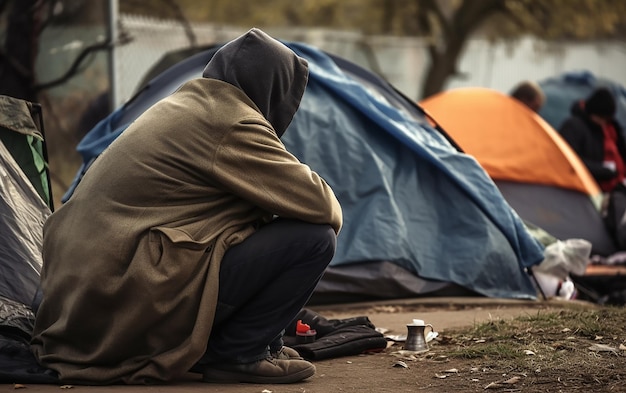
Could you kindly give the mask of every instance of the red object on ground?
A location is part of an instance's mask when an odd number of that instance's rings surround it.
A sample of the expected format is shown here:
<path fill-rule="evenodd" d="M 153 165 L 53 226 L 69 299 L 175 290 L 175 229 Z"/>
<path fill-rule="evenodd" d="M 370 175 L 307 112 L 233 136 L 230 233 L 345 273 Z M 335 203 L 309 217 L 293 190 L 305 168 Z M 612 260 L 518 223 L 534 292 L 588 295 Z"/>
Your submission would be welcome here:
<path fill-rule="evenodd" d="M 302 320 L 298 320 L 297 323 L 296 328 L 296 332 L 299 333 L 306 333 L 310 331 L 310 325 L 303 323 Z"/>

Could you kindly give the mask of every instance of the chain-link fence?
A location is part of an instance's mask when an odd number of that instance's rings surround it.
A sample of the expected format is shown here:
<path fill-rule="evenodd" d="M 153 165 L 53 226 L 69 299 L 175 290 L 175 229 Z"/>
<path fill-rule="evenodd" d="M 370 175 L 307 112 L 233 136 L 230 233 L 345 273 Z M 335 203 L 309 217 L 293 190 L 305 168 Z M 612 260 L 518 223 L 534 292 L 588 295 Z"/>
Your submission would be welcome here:
<path fill-rule="evenodd" d="M 626 86 L 626 46 L 619 42 L 601 42 L 579 43 L 568 42 L 549 43 L 527 37 L 512 43 L 493 43 L 485 39 L 471 39 L 459 62 L 459 74 L 449 79 L 445 88 L 468 86 L 483 86 L 506 92 L 520 80 L 539 80 L 574 70 L 585 70 Z M 299 28 L 280 29 L 269 28 L 265 31 L 281 40 L 304 42 L 352 61 L 381 75 L 409 97 L 418 99 L 425 71 L 429 61 L 425 41 L 419 38 L 364 35 L 358 32 L 336 31 L 318 28 L 307 29 Z M 178 22 L 159 20 L 133 15 L 120 15 L 120 30 L 131 38 L 131 42 L 118 48 L 117 59 L 117 84 L 120 104 L 131 97 L 138 83 L 153 64 L 169 51 L 191 46 L 184 25 Z M 191 26 L 198 46 L 206 45 L 230 40 L 245 32 L 245 28 L 206 24 Z"/>

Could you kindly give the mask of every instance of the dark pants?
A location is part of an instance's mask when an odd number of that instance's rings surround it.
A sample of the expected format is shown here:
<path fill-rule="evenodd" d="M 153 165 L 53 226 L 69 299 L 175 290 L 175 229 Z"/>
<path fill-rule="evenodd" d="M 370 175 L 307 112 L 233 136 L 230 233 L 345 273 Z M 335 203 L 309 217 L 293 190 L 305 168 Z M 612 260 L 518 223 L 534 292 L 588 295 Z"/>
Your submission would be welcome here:
<path fill-rule="evenodd" d="M 608 204 L 605 216 L 605 223 L 610 233 L 613 237 L 620 251 L 626 250 L 626 187 L 620 184 L 615 189 L 610 192 Z"/>
<path fill-rule="evenodd" d="M 282 333 L 287 325 L 292 321 L 308 300 L 335 252 L 336 236 L 330 225 L 318 225 L 290 219 L 277 219 L 261 228 L 243 242 L 228 250 L 221 264 L 217 313 L 205 356 L 200 364 L 218 361 L 246 363 L 265 358 L 270 350 L 277 350 L 282 344 Z"/>

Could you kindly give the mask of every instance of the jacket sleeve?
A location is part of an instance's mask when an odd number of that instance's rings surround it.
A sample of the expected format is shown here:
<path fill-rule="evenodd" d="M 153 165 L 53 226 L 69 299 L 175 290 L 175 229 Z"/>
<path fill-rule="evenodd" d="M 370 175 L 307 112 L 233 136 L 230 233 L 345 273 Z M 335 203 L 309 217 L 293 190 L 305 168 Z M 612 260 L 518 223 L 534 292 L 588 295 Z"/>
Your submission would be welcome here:
<path fill-rule="evenodd" d="M 342 226 L 342 212 L 341 207 L 331 187 L 316 173 L 289 153 L 271 128 L 254 120 L 238 122 L 225 136 L 218 147 L 211 168 L 216 180 L 225 188 L 234 194 L 275 215 L 320 224 L 330 224 L 337 234 Z"/>
<path fill-rule="evenodd" d="M 584 129 L 585 125 L 578 120 L 573 118 L 569 118 L 560 127 L 559 132 L 561 135 L 577 154 L 596 181 L 610 180 L 616 176 L 616 172 L 603 166 L 603 162 L 600 160 L 594 159 L 590 157 L 585 153 L 586 145 L 589 142 L 585 136 L 586 130 Z"/>
<path fill-rule="evenodd" d="M 618 150 L 624 162 L 625 164 L 626 162 L 626 140 L 624 137 L 624 130 L 621 125 L 618 121 L 614 120 L 613 123 L 617 136 Z"/>

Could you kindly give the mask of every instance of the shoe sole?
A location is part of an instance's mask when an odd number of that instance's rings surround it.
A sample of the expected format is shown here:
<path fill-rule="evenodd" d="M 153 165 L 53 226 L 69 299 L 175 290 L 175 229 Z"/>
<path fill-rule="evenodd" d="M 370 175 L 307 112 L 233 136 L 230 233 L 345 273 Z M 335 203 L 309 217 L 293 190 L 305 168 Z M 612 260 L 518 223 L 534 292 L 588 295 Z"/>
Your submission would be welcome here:
<path fill-rule="evenodd" d="M 203 374 L 203 382 L 217 383 L 215 382 L 246 383 L 281 384 L 295 383 L 301 381 L 314 375 L 316 371 L 315 367 L 310 367 L 289 375 L 279 376 L 264 376 L 249 374 L 244 374 L 240 372 L 235 372 L 213 369 L 206 370 Z"/>

